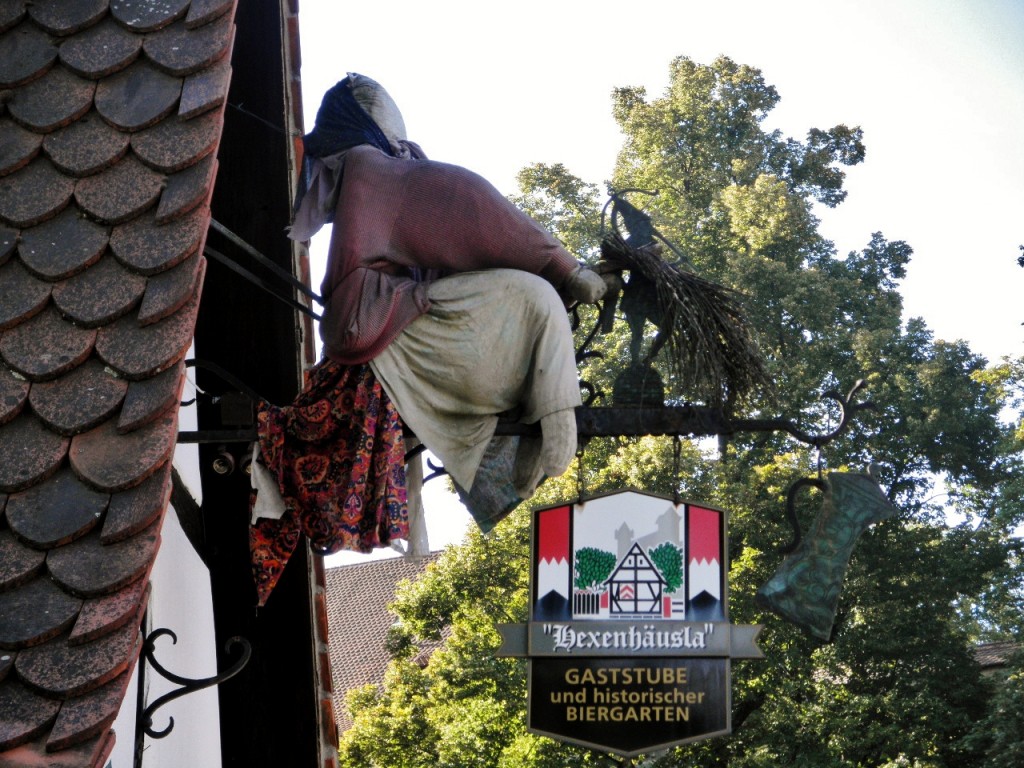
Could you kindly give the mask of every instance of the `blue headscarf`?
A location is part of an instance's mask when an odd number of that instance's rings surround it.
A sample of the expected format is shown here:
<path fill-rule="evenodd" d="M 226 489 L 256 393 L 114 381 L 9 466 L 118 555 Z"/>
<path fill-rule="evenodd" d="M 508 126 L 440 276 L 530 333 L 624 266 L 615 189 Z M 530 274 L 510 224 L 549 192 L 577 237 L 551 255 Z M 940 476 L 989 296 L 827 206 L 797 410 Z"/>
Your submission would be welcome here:
<path fill-rule="evenodd" d="M 304 153 L 294 208 L 297 212 L 313 180 L 313 159 L 330 156 L 359 145 L 369 144 L 394 157 L 395 149 L 378 125 L 356 100 L 352 91 L 351 77 L 347 77 L 327 91 L 318 110 L 313 130 L 303 137 Z M 332 216 L 323 223 L 330 223 Z"/>
<path fill-rule="evenodd" d="M 325 95 L 317 113 L 314 129 L 303 137 L 305 155 L 316 157 L 325 157 L 361 144 L 371 144 L 389 154 L 393 154 L 389 140 L 377 124 L 358 102 L 352 92 L 351 77 L 347 77 L 330 89 Z"/>

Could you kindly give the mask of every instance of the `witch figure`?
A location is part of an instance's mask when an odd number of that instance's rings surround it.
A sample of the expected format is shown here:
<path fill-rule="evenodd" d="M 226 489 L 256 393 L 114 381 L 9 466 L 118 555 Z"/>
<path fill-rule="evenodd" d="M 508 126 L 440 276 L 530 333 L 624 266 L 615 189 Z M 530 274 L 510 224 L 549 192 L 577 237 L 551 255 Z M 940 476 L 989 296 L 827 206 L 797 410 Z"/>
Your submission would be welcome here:
<path fill-rule="evenodd" d="M 427 159 L 420 146 L 408 140 L 400 110 L 378 82 L 352 73 L 325 93 L 313 131 L 304 137 L 304 159 L 290 238 L 305 242 L 328 223 L 333 225 L 322 293 L 325 303 L 320 329 L 325 357 L 308 373 L 306 386 L 290 407 L 259 403 L 257 476 L 251 543 L 261 605 L 303 534 L 318 552 L 368 551 L 408 536 L 404 431 L 415 435 L 442 463 L 478 526 L 486 532 L 533 492 L 544 478 L 563 474 L 576 452 L 575 408 L 581 404 L 567 305 L 600 300 L 606 286 L 601 276 L 578 263 L 551 234 L 505 199 L 488 181 L 464 168 Z M 495 437 L 499 416 L 541 426 L 539 437 Z"/>

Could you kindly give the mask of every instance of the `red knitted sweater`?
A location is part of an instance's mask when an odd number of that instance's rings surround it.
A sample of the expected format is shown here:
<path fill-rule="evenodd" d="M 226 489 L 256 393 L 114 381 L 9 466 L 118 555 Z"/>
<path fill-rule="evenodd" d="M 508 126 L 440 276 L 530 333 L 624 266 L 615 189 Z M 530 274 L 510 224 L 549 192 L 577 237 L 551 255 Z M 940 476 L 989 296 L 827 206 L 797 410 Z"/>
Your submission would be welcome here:
<path fill-rule="evenodd" d="M 463 168 L 434 161 L 393 158 L 370 145 L 350 149 L 346 156 L 322 293 L 327 303 L 319 329 L 327 356 L 342 364 L 358 364 L 374 358 L 413 320 L 430 309 L 425 283 L 413 279 L 411 269 L 436 270 L 434 276 L 492 268 L 515 268 L 541 275 L 558 289 L 578 264 L 553 236 L 508 201 L 487 180 Z"/>

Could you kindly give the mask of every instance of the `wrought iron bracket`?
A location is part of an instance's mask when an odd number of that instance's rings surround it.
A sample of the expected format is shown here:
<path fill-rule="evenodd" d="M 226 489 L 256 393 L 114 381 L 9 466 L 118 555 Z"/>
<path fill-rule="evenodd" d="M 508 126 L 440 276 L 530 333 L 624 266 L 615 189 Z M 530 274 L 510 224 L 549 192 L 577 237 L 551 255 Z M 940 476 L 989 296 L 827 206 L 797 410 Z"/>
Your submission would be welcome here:
<path fill-rule="evenodd" d="M 243 394 L 255 403 L 266 398 L 239 378 L 218 364 L 208 360 L 193 358 L 185 361 L 185 367 L 206 371 L 219 378 Z"/>
<path fill-rule="evenodd" d="M 318 304 L 323 305 L 323 299 L 289 271 L 285 270 L 218 221 L 211 219 L 210 228 L 224 237 L 226 241 L 245 253 L 267 270 L 280 282 Z M 216 261 L 289 307 L 307 315 L 315 320 L 319 320 L 320 316 L 311 307 L 283 294 L 268 281 L 240 264 L 234 259 L 207 245 L 204 249 L 204 255 Z"/>
<path fill-rule="evenodd" d="M 706 406 L 618 407 L 580 407 L 576 409 L 577 433 L 579 438 L 623 436 L 645 436 L 710 437 L 759 432 L 785 432 L 798 441 L 818 449 L 834 440 L 847 430 L 854 415 L 861 411 L 876 407 L 870 402 L 855 402 L 855 396 L 864 386 L 864 380 L 858 380 L 845 396 L 833 390 L 823 394 L 823 399 L 836 401 L 842 413 L 838 426 L 828 432 L 815 434 L 805 430 L 792 420 L 783 418 L 749 419 L 730 419 L 721 408 Z M 505 421 L 499 421 L 494 434 L 501 436 L 540 434 L 539 425 Z M 424 482 L 446 474 L 444 468 L 428 460 L 429 474 L 424 478 Z M 799 541 L 798 537 L 791 546 L 795 546 Z"/>
<path fill-rule="evenodd" d="M 159 628 L 152 631 L 146 638 L 143 645 L 142 652 L 145 662 L 166 679 L 180 687 L 157 698 L 142 711 L 137 729 L 154 739 L 165 738 L 174 728 L 174 717 L 168 717 L 169 723 L 165 728 L 158 730 L 153 727 L 153 716 L 156 711 L 169 702 L 194 692 L 223 683 L 238 674 L 248 663 L 252 650 L 249 641 L 241 637 L 231 637 L 225 645 L 225 651 L 230 653 L 235 649 L 240 649 L 240 656 L 233 664 L 221 673 L 207 678 L 191 679 L 170 672 L 157 661 L 155 655 L 155 641 L 160 637 L 168 635 L 175 644 L 178 639 L 172 630 L 165 628 Z"/>
<path fill-rule="evenodd" d="M 784 432 L 803 443 L 818 449 L 840 436 L 848 427 L 853 416 L 860 411 L 875 407 L 871 402 L 854 402 L 853 398 L 863 386 L 863 381 L 858 381 L 846 396 L 833 391 L 825 393 L 822 398 L 837 401 L 842 413 L 839 425 L 829 432 L 817 434 L 808 432 L 792 420 L 784 418 L 729 418 L 720 407 L 693 405 L 645 407 L 594 407 L 582 406 L 576 409 L 577 432 L 580 438 L 618 436 L 671 435 L 695 437 L 725 436 L 749 432 Z M 178 443 L 228 443 L 251 442 L 257 438 L 256 429 L 183 431 L 178 434 Z M 530 436 L 539 434 L 539 425 L 500 420 L 494 433 L 499 436 Z"/>

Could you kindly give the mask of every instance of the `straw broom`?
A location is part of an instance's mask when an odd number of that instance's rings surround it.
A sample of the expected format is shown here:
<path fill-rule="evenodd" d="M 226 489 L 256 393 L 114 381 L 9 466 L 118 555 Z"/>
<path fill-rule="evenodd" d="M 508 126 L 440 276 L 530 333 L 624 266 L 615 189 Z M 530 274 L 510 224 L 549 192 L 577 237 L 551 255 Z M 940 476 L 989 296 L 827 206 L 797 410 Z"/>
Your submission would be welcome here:
<path fill-rule="evenodd" d="M 686 271 L 660 258 L 661 247 L 653 242 L 638 248 L 631 247 L 616 231 L 605 234 L 601 247 L 603 263 L 598 271 L 630 270 L 630 283 L 639 275 L 654 285 L 657 299 L 656 317 L 648 315 L 669 347 L 669 372 L 678 384 L 679 391 L 709 403 L 723 403 L 729 400 L 743 400 L 759 389 L 770 387 L 771 383 L 762 358 L 743 313 L 738 293 Z"/>

